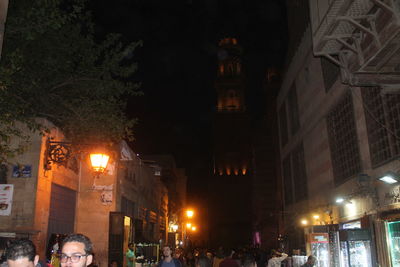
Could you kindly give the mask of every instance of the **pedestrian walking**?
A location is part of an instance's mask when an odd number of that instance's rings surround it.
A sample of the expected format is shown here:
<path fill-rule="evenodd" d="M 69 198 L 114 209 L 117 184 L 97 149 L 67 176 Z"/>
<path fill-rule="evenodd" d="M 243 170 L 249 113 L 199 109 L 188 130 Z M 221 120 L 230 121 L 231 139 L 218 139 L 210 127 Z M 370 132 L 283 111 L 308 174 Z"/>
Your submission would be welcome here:
<path fill-rule="evenodd" d="M 240 266 L 237 261 L 238 260 L 233 259 L 232 257 L 235 252 L 234 250 L 230 249 L 224 249 L 224 253 L 225 259 L 220 262 L 219 267 L 240 267 Z"/>
<path fill-rule="evenodd" d="M 310 255 L 307 260 L 308 261 L 301 266 L 302 267 L 313 267 L 316 261 L 316 258 L 314 256 Z"/>
<path fill-rule="evenodd" d="M 267 267 L 279 267 L 281 266 L 281 262 L 285 260 L 288 256 L 288 255 L 282 252 L 276 251 L 277 250 L 272 250 L 272 258 L 269 259 Z"/>
<path fill-rule="evenodd" d="M 135 267 L 135 258 L 134 247 L 134 243 L 129 243 L 128 245 L 128 249 L 126 253 L 125 254 L 127 262 L 127 267 Z"/>
<path fill-rule="evenodd" d="M 162 249 L 163 259 L 158 263 L 157 267 L 182 267 L 182 265 L 179 260 L 172 257 L 172 250 L 170 246 L 169 245 L 165 245 Z"/>

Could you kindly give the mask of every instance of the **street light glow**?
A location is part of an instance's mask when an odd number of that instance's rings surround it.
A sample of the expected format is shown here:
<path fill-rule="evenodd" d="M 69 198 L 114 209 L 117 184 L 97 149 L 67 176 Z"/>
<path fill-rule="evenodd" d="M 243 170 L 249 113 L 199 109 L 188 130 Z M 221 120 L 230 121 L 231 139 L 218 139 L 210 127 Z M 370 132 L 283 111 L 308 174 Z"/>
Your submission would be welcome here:
<path fill-rule="evenodd" d="M 101 153 L 92 153 L 94 154 L 90 154 L 90 159 L 92 167 L 94 171 L 99 173 L 103 173 L 106 168 L 107 168 L 109 157 L 107 154 Z"/>
<path fill-rule="evenodd" d="M 336 203 L 341 203 L 345 200 L 341 197 L 338 197 L 336 200 Z"/>
<path fill-rule="evenodd" d="M 194 214 L 194 211 L 192 210 L 188 210 L 187 209 L 186 214 L 188 218 L 192 218 Z"/>
<path fill-rule="evenodd" d="M 192 224 L 191 223 L 187 223 L 186 226 L 187 228 L 191 228 Z"/>

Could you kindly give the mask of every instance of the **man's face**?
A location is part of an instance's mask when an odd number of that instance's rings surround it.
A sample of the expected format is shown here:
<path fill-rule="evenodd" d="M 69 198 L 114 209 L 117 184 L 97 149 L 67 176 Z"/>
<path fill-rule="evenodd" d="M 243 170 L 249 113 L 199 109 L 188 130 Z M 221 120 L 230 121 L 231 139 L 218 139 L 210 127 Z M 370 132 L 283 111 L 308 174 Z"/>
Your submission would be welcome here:
<path fill-rule="evenodd" d="M 170 257 L 172 252 L 170 248 L 168 247 L 164 247 L 163 250 L 163 255 L 166 257 Z"/>
<path fill-rule="evenodd" d="M 7 260 L 7 263 L 9 267 L 34 267 L 37 265 L 39 258 L 39 257 L 37 254 L 34 259 L 34 261 L 31 261 L 27 258 L 29 257 L 19 258 L 15 260 Z"/>
<path fill-rule="evenodd" d="M 61 266 L 64 267 L 85 267 L 91 264 L 93 259 L 93 255 L 86 255 L 86 253 L 84 249 L 85 247 L 83 243 L 79 242 L 69 242 L 65 243 L 62 249 L 61 260 Z M 67 260 L 64 262 L 63 258 Z M 72 258 L 70 258 L 74 256 L 76 257 Z"/>

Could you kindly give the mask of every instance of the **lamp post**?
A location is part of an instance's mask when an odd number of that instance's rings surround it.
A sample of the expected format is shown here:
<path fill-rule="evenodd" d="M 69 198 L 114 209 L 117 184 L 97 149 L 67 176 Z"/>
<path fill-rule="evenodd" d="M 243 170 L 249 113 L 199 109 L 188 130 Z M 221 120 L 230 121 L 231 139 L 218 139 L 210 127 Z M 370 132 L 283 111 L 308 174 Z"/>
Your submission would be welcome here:
<path fill-rule="evenodd" d="M 187 246 L 188 244 L 189 239 L 189 235 L 188 231 L 193 231 L 193 226 L 195 230 L 197 228 L 189 221 L 192 220 L 195 214 L 194 210 L 192 209 L 186 209 L 185 213 L 186 217 L 186 222 L 184 230 L 184 245 Z"/>
<path fill-rule="evenodd" d="M 77 152 L 73 153 L 72 143 L 67 142 L 53 141 L 48 138 L 46 147 L 45 156 L 44 166 L 45 170 L 51 170 L 53 164 L 64 164 L 70 159 L 73 154 L 82 154 L 84 152 L 89 152 L 89 155 L 91 166 L 94 176 L 98 178 L 100 175 L 104 173 L 107 167 L 110 157 L 105 149 L 99 148 L 93 149 L 94 145 L 90 145 L 86 144 L 78 146 L 81 148 Z"/>

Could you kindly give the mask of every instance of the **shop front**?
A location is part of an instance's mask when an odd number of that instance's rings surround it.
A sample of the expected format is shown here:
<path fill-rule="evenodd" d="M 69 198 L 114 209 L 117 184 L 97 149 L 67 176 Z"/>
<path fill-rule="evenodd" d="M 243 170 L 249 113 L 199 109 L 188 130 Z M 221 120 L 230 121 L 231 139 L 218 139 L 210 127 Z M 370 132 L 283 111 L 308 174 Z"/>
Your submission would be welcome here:
<path fill-rule="evenodd" d="M 313 255 L 317 260 L 316 267 L 374 267 L 374 246 L 370 228 L 361 228 L 361 220 L 357 221 L 331 225 L 314 226 L 307 229 L 307 255 Z"/>
<path fill-rule="evenodd" d="M 384 266 L 400 267 L 400 210 L 392 210 L 380 213 L 380 217 L 377 221 L 376 225 L 377 237 L 377 243 L 379 259 L 381 265 Z"/>

